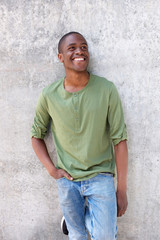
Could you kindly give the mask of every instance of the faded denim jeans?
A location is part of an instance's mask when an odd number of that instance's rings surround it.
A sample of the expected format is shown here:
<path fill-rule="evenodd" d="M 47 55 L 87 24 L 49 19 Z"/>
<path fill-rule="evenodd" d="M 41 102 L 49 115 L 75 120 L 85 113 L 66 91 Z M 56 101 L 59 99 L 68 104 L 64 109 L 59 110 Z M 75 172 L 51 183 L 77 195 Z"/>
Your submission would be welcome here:
<path fill-rule="evenodd" d="M 87 230 L 90 235 L 92 240 L 117 240 L 117 209 L 116 196 L 113 178 L 113 175 L 108 173 L 101 173 L 96 176 L 87 180 L 77 182 L 71 181 L 65 178 L 58 179 L 57 181 L 59 196 L 60 203 L 64 217 L 65 217 L 66 223 L 69 233 L 69 240 L 87 240 Z M 87 198 L 87 204 L 85 203 Z"/>

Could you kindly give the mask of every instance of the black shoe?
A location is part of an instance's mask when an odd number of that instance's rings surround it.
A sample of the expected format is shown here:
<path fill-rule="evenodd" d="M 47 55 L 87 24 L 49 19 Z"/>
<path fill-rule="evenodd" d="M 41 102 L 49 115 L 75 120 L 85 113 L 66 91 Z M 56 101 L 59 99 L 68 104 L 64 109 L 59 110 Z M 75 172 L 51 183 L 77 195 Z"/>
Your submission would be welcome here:
<path fill-rule="evenodd" d="M 63 233 L 63 234 L 68 235 L 68 231 L 65 220 L 64 215 L 61 220 L 61 229 Z"/>

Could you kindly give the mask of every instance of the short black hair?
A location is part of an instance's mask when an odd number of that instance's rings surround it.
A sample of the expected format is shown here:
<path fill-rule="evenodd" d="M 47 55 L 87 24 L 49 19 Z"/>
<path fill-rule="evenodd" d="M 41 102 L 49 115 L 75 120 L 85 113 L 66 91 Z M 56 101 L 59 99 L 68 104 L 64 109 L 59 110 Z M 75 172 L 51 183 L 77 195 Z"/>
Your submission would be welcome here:
<path fill-rule="evenodd" d="M 60 48 L 62 48 L 62 44 L 66 38 L 68 36 L 74 34 L 79 34 L 80 35 L 85 39 L 81 33 L 73 31 L 69 32 L 62 36 L 60 40 L 59 39 L 58 48 L 58 53 L 61 53 L 62 49 Z"/>

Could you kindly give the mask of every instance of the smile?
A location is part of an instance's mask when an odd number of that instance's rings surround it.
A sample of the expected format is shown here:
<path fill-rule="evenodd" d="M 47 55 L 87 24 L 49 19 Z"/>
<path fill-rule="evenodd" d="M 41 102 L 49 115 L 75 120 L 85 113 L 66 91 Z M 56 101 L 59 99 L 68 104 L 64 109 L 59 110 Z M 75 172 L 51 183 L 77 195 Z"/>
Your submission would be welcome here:
<path fill-rule="evenodd" d="M 84 61 L 86 59 L 82 57 L 78 57 L 80 58 L 75 58 L 72 60 L 77 61 Z"/>

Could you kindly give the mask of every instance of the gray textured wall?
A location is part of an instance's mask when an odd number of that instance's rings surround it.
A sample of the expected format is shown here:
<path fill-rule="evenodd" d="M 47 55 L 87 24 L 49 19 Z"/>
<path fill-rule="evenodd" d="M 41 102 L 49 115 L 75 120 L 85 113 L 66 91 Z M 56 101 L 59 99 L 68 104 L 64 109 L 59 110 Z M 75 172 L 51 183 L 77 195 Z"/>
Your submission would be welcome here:
<path fill-rule="evenodd" d="M 55 180 L 50 177 L 33 152 L 30 139 L 30 131 L 33 119 L 35 106 L 37 98 L 43 87 L 64 75 L 63 66 L 57 61 L 57 44 L 60 37 L 65 33 L 72 30 L 79 31 L 85 36 L 89 43 L 91 58 L 89 70 L 96 74 L 104 76 L 115 83 L 119 90 L 123 103 L 129 138 L 129 156 L 128 191 L 129 204 L 127 214 L 118 220 L 119 234 L 118 240 L 158 240 L 160 235 L 160 176 L 159 172 L 160 166 L 160 56 L 160 1 L 156 0 L 111 0 L 29 0 L 0 0 L 0 128 L 1 132 L 0 149 L 0 240 L 56 240 L 67 239 L 61 234 L 59 225 L 61 214 L 57 196 L 57 190 Z M 52 145 L 51 136 L 47 136 L 46 140 L 53 160 L 56 161 L 55 151 Z"/>

